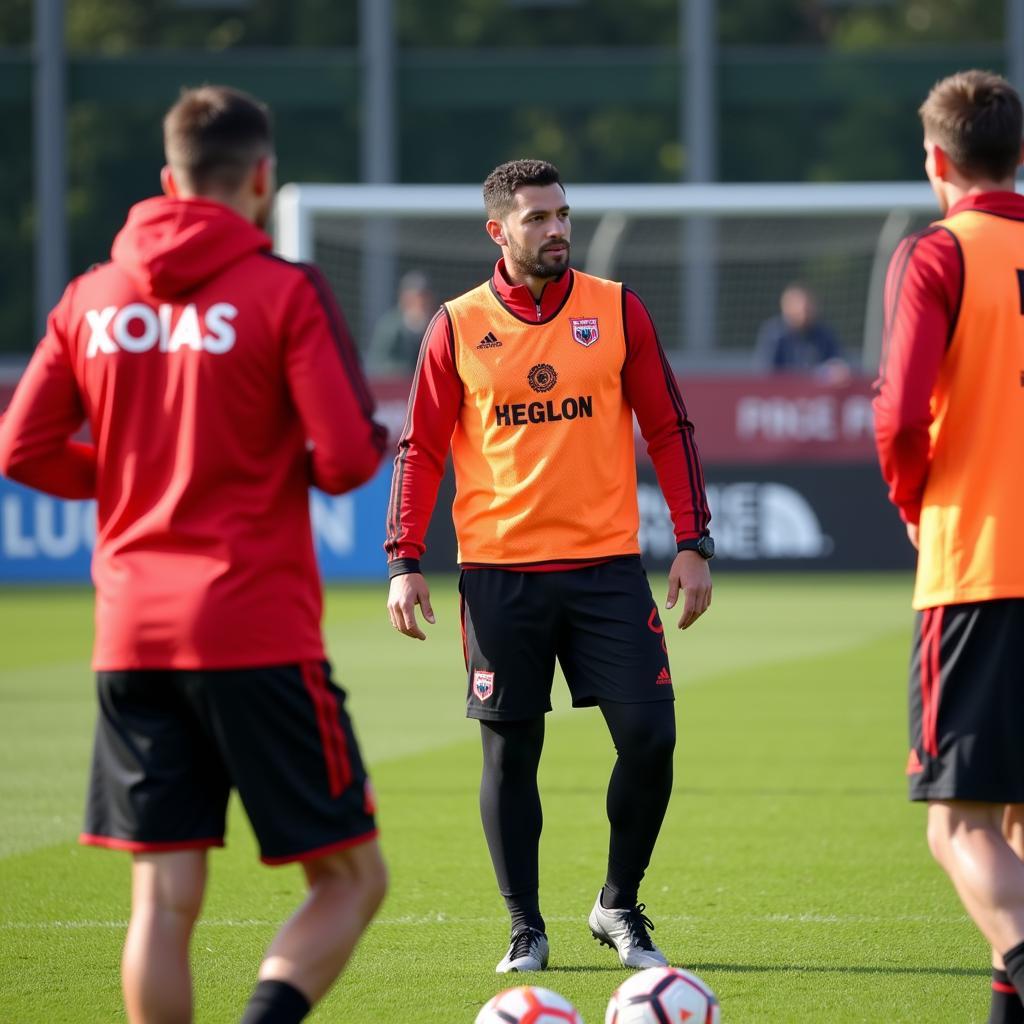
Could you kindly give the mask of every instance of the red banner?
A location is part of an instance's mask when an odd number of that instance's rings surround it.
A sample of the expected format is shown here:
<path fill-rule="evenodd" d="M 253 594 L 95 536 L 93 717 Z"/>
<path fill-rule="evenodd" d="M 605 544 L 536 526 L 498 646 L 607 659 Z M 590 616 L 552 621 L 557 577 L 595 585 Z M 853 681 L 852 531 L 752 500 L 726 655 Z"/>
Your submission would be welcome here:
<path fill-rule="evenodd" d="M 680 388 L 695 430 L 702 461 L 708 465 L 802 462 L 874 462 L 870 380 L 863 378 L 832 386 L 801 375 L 755 376 L 696 376 L 680 378 Z M 378 417 L 387 425 L 393 439 L 399 437 L 404 421 L 410 384 L 409 378 L 377 378 L 371 383 L 378 400 Z M 0 384 L 0 409 L 7 407 L 14 385 L 3 380 Z M 638 436 L 637 454 L 646 459 L 643 442 Z"/>
<path fill-rule="evenodd" d="M 863 378 L 832 386 L 803 375 L 753 376 L 696 376 L 680 378 L 679 384 L 690 418 L 695 426 L 697 443 L 704 463 L 710 465 L 793 462 L 874 462 L 870 380 Z M 372 383 L 379 402 L 379 415 L 395 438 L 401 432 L 410 382 L 404 378 L 379 378 Z M 638 439 L 637 454 L 646 458 L 642 439 Z"/>

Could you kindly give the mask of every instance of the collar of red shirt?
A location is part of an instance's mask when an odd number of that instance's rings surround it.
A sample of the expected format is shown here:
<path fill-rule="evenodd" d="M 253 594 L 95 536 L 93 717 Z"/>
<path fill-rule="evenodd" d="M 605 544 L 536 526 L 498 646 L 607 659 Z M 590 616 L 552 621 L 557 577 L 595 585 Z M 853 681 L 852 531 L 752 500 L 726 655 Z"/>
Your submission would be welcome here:
<path fill-rule="evenodd" d="M 989 191 L 965 196 L 951 207 L 945 217 L 949 217 L 967 210 L 976 209 L 995 214 L 1019 219 L 1024 218 L 1024 196 L 1011 191 Z"/>
<path fill-rule="evenodd" d="M 544 319 L 556 312 L 564 300 L 571 283 L 573 271 L 569 270 L 550 280 L 545 284 L 538 302 L 526 285 L 514 284 L 508 279 L 503 256 L 496 263 L 492 280 L 494 288 L 504 305 L 513 313 L 526 320 Z M 538 303 L 540 307 L 540 317 L 537 311 Z"/>

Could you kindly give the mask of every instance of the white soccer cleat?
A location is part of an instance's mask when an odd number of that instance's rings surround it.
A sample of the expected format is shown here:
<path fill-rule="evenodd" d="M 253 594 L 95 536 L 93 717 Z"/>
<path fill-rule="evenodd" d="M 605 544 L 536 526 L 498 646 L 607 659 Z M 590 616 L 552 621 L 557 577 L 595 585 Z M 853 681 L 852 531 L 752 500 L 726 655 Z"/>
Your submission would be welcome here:
<path fill-rule="evenodd" d="M 515 933 L 512 937 L 508 951 L 496 967 L 496 973 L 539 971 L 544 970 L 547 966 L 549 954 L 549 945 L 547 937 L 544 933 L 532 928 L 526 927 Z"/>
<path fill-rule="evenodd" d="M 589 926 L 594 938 L 603 944 L 616 950 L 623 966 L 638 969 L 667 966 L 667 959 L 658 947 L 654 945 L 648 933 L 648 929 L 653 930 L 654 924 L 644 915 L 645 905 L 641 904 L 632 909 L 607 909 L 602 906 L 600 890 L 597 899 L 589 917 Z"/>

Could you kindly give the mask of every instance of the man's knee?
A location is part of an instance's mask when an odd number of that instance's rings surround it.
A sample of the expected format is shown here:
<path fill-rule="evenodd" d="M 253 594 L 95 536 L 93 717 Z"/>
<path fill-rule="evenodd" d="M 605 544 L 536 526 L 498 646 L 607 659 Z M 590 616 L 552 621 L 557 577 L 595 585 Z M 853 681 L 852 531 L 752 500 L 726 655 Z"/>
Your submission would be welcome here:
<path fill-rule="evenodd" d="M 532 777 L 536 772 L 544 742 L 544 720 L 542 716 L 534 719 L 509 722 L 493 722 L 481 721 L 481 732 L 484 761 L 489 770 L 507 778 Z"/>
<path fill-rule="evenodd" d="M 676 743 L 676 727 L 672 704 L 667 702 L 655 702 L 646 704 L 624 705 L 618 712 L 612 729 L 619 757 L 642 761 L 653 768 L 671 763 Z"/>
<path fill-rule="evenodd" d="M 676 742 L 676 728 L 674 714 L 658 714 L 653 720 L 649 740 L 650 756 L 657 761 L 671 761 L 674 753 Z"/>
<path fill-rule="evenodd" d="M 1024 804 L 1009 804 L 1005 808 L 1002 827 L 1005 838 L 1018 857 L 1024 859 Z"/>
<path fill-rule="evenodd" d="M 389 882 L 388 871 L 377 842 L 372 841 L 317 859 L 305 865 L 306 874 L 311 888 L 324 894 L 335 893 L 341 898 L 347 899 L 355 893 L 367 919 L 374 915 L 386 896 Z"/>
<path fill-rule="evenodd" d="M 927 843 L 932 856 L 940 865 L 945 866 L 948 858 L 948 850 L 951 834 L 948 819 L 943 816 L 929 814 L 926 830 Z"/>
<path fill-rule="evenodd" d="M 206 879 L 206 862 L 205 851 L 176 851 L 165 853 L 135 855 L 133 865 L 132 905 L 133 913 L 171 915 L 184 921 L 193 922 L 198 918 L 202 905 Z"/>
<path fill-rule="evenodd" d="M 934 858 L 944 867 L 948 868 L 950 857 L 955 846 L 969 846 L 979 838 L 987 842 L 993 839 L 1003 839 L 1003 807 L 999 805 L 954 801 L 935 801 L 929 804 L 927 824 L 927 837 L 929 848 Z"/>
<path fill-rule="evenodd" d="M 361 887 L 364 899 L 364 904 L 368 909 L 370 916 L 374 914 L 383 902 L 389 888 L 389 875 L 386 863 L 381 855 L 379 847 L 375 841 L 366 862 L 361 869 Z"/>

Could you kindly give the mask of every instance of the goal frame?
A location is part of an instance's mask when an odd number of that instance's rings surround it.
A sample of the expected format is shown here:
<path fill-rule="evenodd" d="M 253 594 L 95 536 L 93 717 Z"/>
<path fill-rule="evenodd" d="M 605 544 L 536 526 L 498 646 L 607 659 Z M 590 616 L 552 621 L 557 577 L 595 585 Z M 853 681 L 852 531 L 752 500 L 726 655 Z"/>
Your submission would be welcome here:
<path fill-rule="evenodd" d="M 620 214 L 638 217 L 681 216 L 809 216 L 855 214 L 885 214 L 897 209 L 911 213 L 937 212 L 936 198 L 926 182 L 839 183 L 592 184 L 573 184 L 570 191 L 572 211 L 585 215 Z M 276 202 L 275 241 L 278 252 L 289 259 L 309 260 L 313 251 L 313 219 L 316 215 L 345 214 L 366 217 L 409 216 L 481 216 L 483 211 L 479 185 L 432 185 L 287 183 L 279 189 Z"/>
<path fill-rule="evenodd" d="M 691 217 L 693 252 L 706 251 L 707 229 L 713 226 L 711 218 L 870 215 L 885 217 L 876 242 L 866 302 L 861 354 L 863 368 L 870 372 L 877 364 L 885 273 L 889 257 L 917 214 L 939 213 L 935 196 L 928 183 L 891 181 L 825 183 L 573 184 L 569 191 L 573 213 L 600 218 L 598 233 L 601 243 L 583 269 L 605 277 L 618 237 L 630 219 Z M 284 257 L 304 262 L 314 259 L 314 219 L 333 215 L 365 218 L 438 217 L 480 218 L 484 215 L 479 185 L 445 184 L 441 185 L 289 183 L 280 188 L 276 197 L 274 232 L 276 250 Z M 699 273 L 687 290 L 699 303 L 713 278 L 699 278 Z"/>

